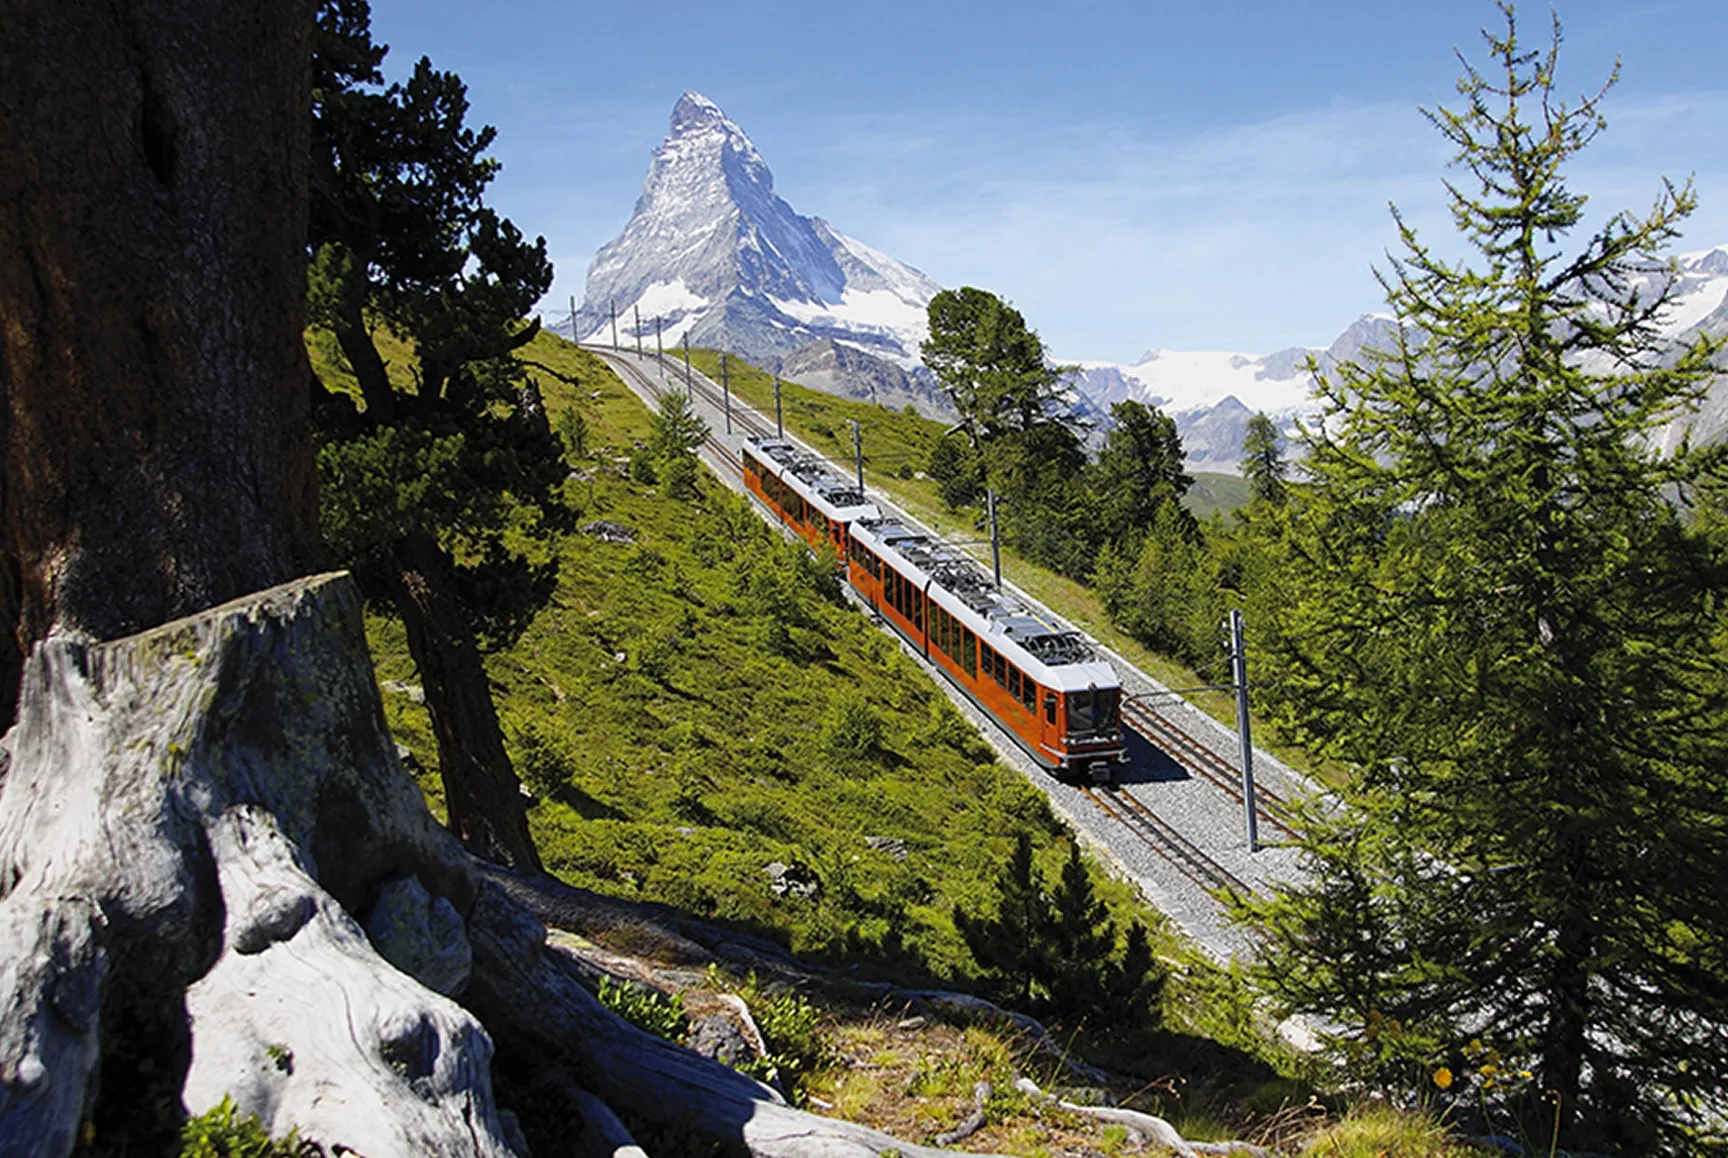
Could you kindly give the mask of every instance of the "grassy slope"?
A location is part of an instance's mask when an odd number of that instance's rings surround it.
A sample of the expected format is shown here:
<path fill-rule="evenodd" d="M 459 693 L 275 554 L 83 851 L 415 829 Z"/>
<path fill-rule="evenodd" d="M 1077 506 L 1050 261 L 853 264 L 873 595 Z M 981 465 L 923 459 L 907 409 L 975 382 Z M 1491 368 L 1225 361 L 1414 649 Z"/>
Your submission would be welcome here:
<path fill-rule="evenodd" d="M 854 458 L 850 421 L 861 423 L 867 484 L 885 492 L 910 513 L 938 531 L 964 539 L 977 538 L 973 511 L 948 511 L 930 479 L 901 477 L 921 470 L 944 426 L 939 422 L 865 402 L 841 398 L 782 381 L 781 402 L 785 427 L 821 453 L 849 463 Z M 1191 688 L 1205 682 L 1185 665 L 1153 652 L 1116 628 L 1088 587 L 1003 550 L 1004 576 L 1127 658 L 1133 664 L 1170 687 Z M 1200 518 L 1233 509 L 1246 500 L 1245 484 L 1230 475 L 1200 474 L 1196 489 L 1205 489 L 1192 505 Z M 729 356 L 729 382 L 738 395 L 770 416 L 774 413 L 773 376 Z M 1257 715 L 1254 719 L 1254 742 L 1299 770 L 1312 770 L 1315 765 L 1306 752 L 1284 742 L 1275 726 Z M 1218 720 L 1234 728 L 1234 698 L 1229 693 L 1197 693 L 1187 698 Z M 692 348 L 691 361 L 697 369 L 718 381 L 719 357 L 715 351 Z"/>
<path fill-rule="evenodd" d="M 516 765 L 540 796 L 530 818 L 547 866 L 567 880 L 613 894 L 665 901 L 696 914 L 739 922 L 810 953 L 836 955 L 894 979 L 964 981 L 971 962 L 949 918 L 954 904 L 987 911 L 1015 827 L 1032 832 L 1045 873 L 1055 870 L 1065 837 L 1039 795 L 1001 764 L 911 663 L 858 613 L 814 595 L 812 581 L 779 591 L 764 576 L 799 571 L 799 557 L 707 476 L 698 502 L 674 502 L 624 478 L 625 452 L 648 432 L 648 413 L 595 358 L 544 335 L 524 355 L 555 373 L 536 373 L 552 414 L 573 406 L 587 419 L 591 452 L 565 493 L 584 521 L 603 518 L 635 529 L 636 544 L 609 544 L 580 533 L 560 540 L 558 593 L 516 644 L 487 661 Z M 908 1034 L 878 1013 L 830 1023 L 838 1061 L 810 1085 L 847 1116 L 915 1134 L 953 1124 L 969 1105 L 972 1078 L 991 1077 L 1004 1089 L 1019 1048 L 1013 1039 L 983 1025 Z M 1104 1062 L 1151 1079 L 1180 1074 L 1188 1096 L 1153 1091 L 1137 1104 L 1172 1117 L 1193 1136 L 1229 1133 L 1266 1070 L 1236 1050 L 1181 1032 L 1163 1032 L 1102 1055 Z M 387 613 L 372 613 L 367 626 L 391 727 L 435 810 L 440 805 L 436 750 L 399 623 Z M 1166 1011 L 1173 1024 L 1252 1049 L 1258 1045 L 1249 998 L 1237 980 L 1190 961 L 1171 982 Z M 992 1126 L 976 1142 L 1036 1155 L 1073 1144 L 1075 1124 L 1008 1099 L 992 1104 Z M 905 461 L 920 463 L 939 428 L 914 417 L 868 407 L 866 440 L 901 446 Z M 826 425 L 848 443 L 844 401 L 789 389 L 789 420 L 819 444 Z M 862 705 L 883 724 L 882 744 L 861 756 L 837 753 L 830 734 L 841 704 Z M 772 860 L 810 865 L 823 885 L 814 899 L 775 897 L 763 869 Z M 1122 885 L 1099 878 L 1114 917 L 1162 923 Z M 308 340 L 318 372 L 336 388 L 352 387 L 329 340 L 314 333 Z M 788 602 L 808 618 L 777 655 L 763 646 Z M 397 381 L 412 381 L 413 351 L 391 340 L 380 343 Z M 928 482 L 894 482 L 928 512 L 939 503 Z M 870 848 L 864 835 L 904 840 L 906 860 Z M 1104 1153 L 1122 1152 L 1124 1137 L 1081 1128 Z M 1155 935 L 1163 957 L 1186 956 L 1167 934 Z M 1279 1097 L 1291 1087 L 1275 1082 L 1258 1095 Z M 770 383 L 761 375 L 755 390 L 772 404 Z"/>
<path fill-rule="evenodd" d="M 544 334 L 523 353 L 556 373 L 536 373 L 552 414 L 573 405 L 587 420 L 591 453 L 565 495 L 583 523 L 602 518 L 634 529 L 636 544 L 612 544 L 578 532 L 557 543 L 560 572 L 557 594 L 513 646 L 487 660 L 512 756 L 540 798 L 530 820 L 547 866 L 572 882 L 756 926 L 807 952 L 874 952 L 898 970 L 961 980 L 970 963 L 949 916 L 955 903 L 977 912 L 993 905 L 995 877 L 1017 826 L 1032 832 L 1044 867 L 1054 872 L 1064 835 L 1039 794 L 1002 764 L 912 663 L 859 613 L 782 579 L 801 568 L 800 556 L 706 474 L 699 501 L 678 503 L 622 476 L 623 457 L 648 431 L 648 412 L 595 358 Z M 392 731 L 409 752 L 431 803 L 438 808 L 437 753 L 399 623 L 389 614 L 373 614 L 367 624 Z M 824 735 L 844 705 L 881 722 L 883 740 L 875 751 L 851 756 Z M 764 869 L 772 861 L 809 866 L 824 885 L 813 900 L 775 897 Z M 807 618 L 777 654 L 767 646 L 786 607 Z M 310 344 L 320 373 L 344 381 L 329 344 L 315 336 Z M 904 862 L 867 846 L 864 836 L 895 837 L 910 850 Z M 393 374 L 411 375 L 411 351 L 394 344 L 385 350 Z M 1120 914 L 1132 905 L 1125 886 L 1105 884 Z"/>

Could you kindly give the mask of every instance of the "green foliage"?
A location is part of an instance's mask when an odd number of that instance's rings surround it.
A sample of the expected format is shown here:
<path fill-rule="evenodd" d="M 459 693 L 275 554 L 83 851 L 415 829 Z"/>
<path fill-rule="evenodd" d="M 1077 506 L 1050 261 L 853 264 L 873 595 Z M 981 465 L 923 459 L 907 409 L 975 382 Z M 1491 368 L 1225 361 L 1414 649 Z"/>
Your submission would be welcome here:
<path fill-rule="evenodd" d="M 1504 35 L 1487 35 L 1494 76 L 1469 68 L 1459 85 L 1465 107 L 1429 114 L 1469 178 L 1451 185 L 1453 217 L 1475 256 L 1467 263 L 1440 259 L 1399 219 L 1404 254 L 1382 278 L 1401 329 L 1394 346 L 1321 382 L 1329 413 L 1310 439 L 1307 483 L 1292 487 L 1286 533 L 1294 558 L 1273 636 L 1286 709 L 1357 771 L 1352 812 L 1314 813 L 1305 825 L 1312 881 L 1251 910 L 1270 934 L 1264 978 L 1291 1002 L 1336 1024 L 1346 1048 L 1387 1070 L 1431 1070 L 1466 1034 L 1490 1036 L 1555 1099 L 1561 1145 L 1630 1153 L 1696 1153 L 1706 1103 L 1728 1085 L 1721 1030 L 1728 1021 L 1728 903 L 1710 882 L 1728 876 L 1728 833 L 1719 822 L 1728 760 L 1721 653 L 1712 646 L 1721 556 L 1676 510 L 1671 498 L 1705 464 L 1686 447 L 1659 454 L 1651 434 L 1699 399 L 1716 348 L 1707 341 L 1665 350 L 1657 334 L 1671 291 L 1640 290 L 1636 275 L 1653 268 L 1695 202 L 1690 189 L 1666 185 L 1647 217 L 1619 214 L 1572 252 L 1563 243 L 1583 218 L 1584 197 L 1564 186 L 1563 167 L 1604 128 L 1597 97 L 1566 105 L 1554 92 L 1558 29 L 1545 52 L 1525 49 L 1508 5 Z"/>
<path fill-rule="evenodd" d="M 1286 497 L 1285 484 L 1289 469 L 1282 452 L 1282 437 L 1274 423 L 1262 412 L 1257 412 L 1249 421 L 1244 439 L 1241 469 L 1254 499 L 1274 505 L 1281 504 Z"/>
<path fill-rule="evenodd" d="M 696 490 L 696 452 L 709 436 L 708 426 L 694 411 L 687 396 L 675 390 L 670 390 L 661 396 L 653 422 L 648 446 L 657 466 L 663 493 L 672 498 L 685 499 L 694 497 Z"/>
<path fill-rule="evenodd" d="M 310 1158 L 324 1152 L 313 1142 L 300 1140 L 296 1130 L 281 1139 L 271 1139 L 256 1115 L 240 1116 L 232 1100 L 225 1095 L 219 1104 L 204 1114 L 188 1119 L 181 1130 L 178 1158 Z"/>
<path fill-rule="evenodd" d="M 1053 884 L 1048 886 L 1036 871 L 1031 842 L 1019 836 L 997 880 L 1001 899 L 993 915 L 978 917 L 956 910 L 954 920 L 972 954 L 1001 997 L 1026 1009 L 1047 1010 L 1059 1016 L 1090 1018 L 1106 1030 L 1156 1026 L 1163 976 L 1152 955 L 1145 929 L 1137 922 L 1130 923 L 1123 948 L 1117 951 L 1117 929 L 1074 840 L 1067 841 L 1067 854 Z"/>
<path fill-rule="evenodd" d="M 687 1018 L 682 996 L 678 994 L 669 995 L 643 985 L 602 976 L 596 993 L 602 1004 L 632 1024 L 647 1032 L 674 1042 L 682 1041 L 687 1030 Z"/>
<path fill-rule="evenodd" d="M 1138 534 L 1107 544 L 1099 554 L 1092 583 L 1103 606 L 1116 624 L 1147 646 L 1200 667 L 1213 661 L 1219 654 L 1221 636 L 1218 626 L 1229 606 L 1222 588 L 1219 549 L 1224 545 L 1219 534 L 1202 537 L 1189 515 L 1174 503 L 1164 503 L 1153 511 L 1150 524 Z"/>
<path fill-rule="evenodd" d="M 822 1031 L 824 1019 L 819 1009 L 797 991 L 785 987 L 769 994 L 759 983 L 753 971 L 742 986 L 731 987 L 744 1001 L 762 1037 L 766 1053 L 743 1067 L 743 1071 L 760 1080 L 778 1083 L 796 1105 L 805 1102 L 805 1082 L 815 1072 L 832 1061 L 833 1052 Z"/>
<path fill-rule="evenodd" d="M 819 739 L 824 750 L 837 759 L 856 761 L 866 758 L 878 752 L 884 740 L 884 724 L 881 714 L 866 700 L 855 695 L 843 694 L 834 703 L 823 721 Z"/>
<path fill-rule="evenodd" d="M 1136 401 L 1120 401 L 1111 407 L 1112 426 L 1087 477 L 1097 524 L 1093 535 L 1101 542 L 1121 542 L 1133 538 L 1163 517 L 1186 525 L 1192 534 L 1193 518 L 1181 504 L 1195 480 L 1184 471 L 1184 452 L 1173 418 Z"/>
<path fill-rule="evenodd" d="M 587 457 L 588 449 L 588 426 L 586 417 L 574 406 L 565 408 L 559 412 L 554 428 L 564 451 L 566 461 L 572 464 Z"/>

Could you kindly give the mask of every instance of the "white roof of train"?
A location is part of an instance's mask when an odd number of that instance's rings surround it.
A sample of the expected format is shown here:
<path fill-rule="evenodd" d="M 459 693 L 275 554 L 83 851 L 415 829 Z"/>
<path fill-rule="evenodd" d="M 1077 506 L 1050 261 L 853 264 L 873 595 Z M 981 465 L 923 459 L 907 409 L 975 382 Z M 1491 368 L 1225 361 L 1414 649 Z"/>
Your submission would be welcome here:
<path fill-rule="evenodd" d="M 854 482 L 838 477 L 814 456 L 777 439 L 751 438 L 748 443 L 764 458 L 781 467 L 780 478 L 829 517 L 851 524 L 851 533 L 922 590 L 927 585 L 932 599 L 1042 686 L 1067 691 L 1120 686 L 1115 671 L 1078 632 L 1060 627 L 1013 595 L 998 588 L 972 560 L 939 540 L 882 517 L 877 506 L 866 501 Z"/>

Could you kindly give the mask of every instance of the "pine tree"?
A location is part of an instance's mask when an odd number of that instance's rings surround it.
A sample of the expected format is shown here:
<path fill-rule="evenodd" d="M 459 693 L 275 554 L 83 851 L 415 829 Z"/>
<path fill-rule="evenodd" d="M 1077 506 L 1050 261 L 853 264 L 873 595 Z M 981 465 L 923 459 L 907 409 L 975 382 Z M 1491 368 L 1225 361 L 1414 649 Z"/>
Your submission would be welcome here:
<path fill-rule="evenodd" d="M 1276 426 L 1264 412 L 1257 412 L 1248 422 L 1244 439 L 1241 469 L 1253 498 L 1265 503 L 1281 504 L 1285 497 L 1285 483 L 1289 468 L 1282 455 L 1282 438 Z"/>
<path fill-rule="evenodd" d="M 1054 1005 L 1062 1013 L 1083 1014 L 1095 1009 L 1104 993 L 1104 984 L 1116 938 L 1116 928 L 1109 918 L 1106 904 L 1093 887 L 1091 874 L 1081 856 L 1078 840 L 1069 840 L 1067 855 L 1050 898 L 1049 959 L 1045 969 Z"/>
<path fill-rule="evenodd" d="M 1097 512 L 1097 541 L 1125 541 L 1151 525 L 1165 505 L 1171 506 L 1178 520 L 1193 525 L 1193 517 L 1179 504 L 1195 481 L 1184 469 L 1184 449 L 1173 419 L 1157 409 L 1132 400 L 1115 403 L 1111 409 L 1111 427 L 1088 474 L 1092 502 Z"/>
<path fill-rule="evenodd" d="M 1728 1084 L 1728 897 L 1728 832 L 1720 822 L 1728 762 L 1721 667 L 1710 646 L 1718 563 L 1672 501 L 1700 460 L 1687 448 L 1658 454 L 1650 435 L 1696 403 L 1709 370 L 1710 342 L 1667 351 L 1657 333 L 1670 297 L 1658 257 L 1695 204 L 1691 188 L 1665 185 L 1647 217 L 1619 214 L 1570 252 L 1563 243 L 1583 219 L 1584 198 L 1565 187 L 1563 167 L 1603 129 L 1599 93 L 1568 105 L 1554 92 L 1559 25 L 1544 52 L 1525 49 L 1509 3 L 1504 35 L 1487 34 L 1493 75 L 1465 66 L 1462 109 L 1429 113 L 1468 179 L 1448 184 L 1454 220 L 1475 257 L 1456 264 L 1439 256 L 1399 217 L 1403 254 L 1381 278 L 1401 328 L 1394 348 L 1324 378 L 1325 420 L 1310 436 L 1306 483 L 1295 488 L 1290 536 L 1303 567 L 1278 629 L 1284 697 L 1357 775 L 1352 811 L 1311 817 L 1307 847 L 1313 879 L 1255 912 L 1270 938 L 1264 976 L 1297 1006 L 1323 1015 L 1360 1043 L 1391 1021 L 1443 1040 L 1479 1036 L 1556 1101 L 1561 1145 L 1630 1153 L 1695 1152 Z"/>
<path fill-rule="evenodd" d="M 999 879 L 1000 901 L 994 916 L 981 918 L 970 916 L 956 906 L 952 917 L 973 957 L 996 984 L 1003 998 L 1017 1001 L 1022 1008 L 1029 1008 L 1034 1000 L 1036 982 L 1045 972 L 1047 929 L 1050 923 L 1050 906 L 1035 868 L 1030 837 L 1023 831 L 1016 834 L 1015 845 Z"/>
<path fill-rule="evenodd" d="M 372 42 L 367 0 L 320 0 L 313 56 L 310 313 L 313 324 L 333 334 L 358 384 L 359 402 L 335 390 L 315 389 L 324 532 L 333 554 L 356 573 L 370 597 L 387 599 L 401 617 L 436 736 L 449 825 L 473 851 L 520 868 L 538 868 L 518 784 L 503 743 L 477 636 L 507 642 L 550 595 L 556 565 L 531 559 L 524 541 L 568 522 L 560 491 L 567 471 L 538 394 L 514 353 L 534 337 L 539 324 L 523 319 L 551 282 L 543 238 L 530 242 L 482 201 L 499 165 L 485 154 L 494 130 L 466 125 L 467 97 L 461 79 L 421 58 L 407 81 L 386 86 L 380 69 L 387 49 Z M 393 385 L 377 343 L 382 329 L 414 343 L 413 388 Z"/>

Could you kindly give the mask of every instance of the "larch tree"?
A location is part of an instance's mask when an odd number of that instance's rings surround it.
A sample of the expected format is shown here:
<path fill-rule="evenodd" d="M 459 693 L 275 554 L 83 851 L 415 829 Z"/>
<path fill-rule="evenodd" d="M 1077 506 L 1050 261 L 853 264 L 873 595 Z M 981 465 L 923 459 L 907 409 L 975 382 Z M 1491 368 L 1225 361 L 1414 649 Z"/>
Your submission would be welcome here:
<path fill-rule="evenodd" d="M 1456 152 L 1450 207 L 1471 258 L 1445 260 L 1398 217 L 1402 254 L 1381 277 L 1400 327 L 1395 346 L 1321 380 L 1326 411 L 1293 494 L 1291 604 L 1278 610 L 1280 693 L 1300 721 L 1356 773 L 1348 808 L 1312 817 L 1304 840 L 1312 877 L 1252 912 L 1269 937 L 1264 974 L 1297 1007 L 1323 1015 L 1356 1050 L 1479 1075 L 1491 1104 L 1528 1069 L 1524 1107 L 1563 1146 L 1626 1153 L 1696 1153 L 1721 1126 L 1721 1091 L 1728 1086 L 1728 893 L 1728 832 L 1720 822 L 1728 772 L 1723 675 L 1710 645 L 1721 566 L 1674 500 L 1703 461 L 1687 447 L 1661 454 L 1651 434 L 1697 403 L 1710 373 L 1711 342 L 1670 349 L 1660 335 L 1673 287 L 1659 256 L 1695 204 L 1691 188 L 1665 184 L 1647 215 L 1616 214 L 1574 247 L 1586 200 L 1565 185 L 1564 167 L 1602 131 L 1601 91 L 1569 104 L 1554 89 L 1560 30 L 1538 51 L 1524 45 L 1510 3 L 1503 33 L 1484 32 L 1493 64 L 1487 74 L 1465 64 L 1461 107 L 1427 114 Z"/>
<path fill-rule="evenodd" d="M 1273 505 L 1281 504 L 1285 498 L 1285 487 L 1290 467 L 1283 456 L 1283 438 L 1273 421 L 1263 412 L 1256 412 L 1249 420 L 1244 436 L 1243 455 L 1240 466 L 1252 498 Z"/>
<path fill-rule="evenodd" d="M 31 0 L 3 0 L 0 11 L 0 419 L 0 717 L 12 721 L 24 657 L 50 631 L 74 631 L 105 639 L 130 633 L 310 571 L 319 555 L 303 346 L 306 139 L 305 109 L 311 21 L 298 5 L 139 2 L 118 8 Z"/>
<path fill-rule="evenodd" d="M 508 640 L 550 593 L 553 568 L 526 547 L 567 521 L 559 493 L 567 469 L 535 388 L 514 353 L 538 333 L 526 316 L 551 283 L 543 238 L 528 243 L 516 227 L 483 204 L 483 193 L 499 166 L 485 154 L 494 131 L 466 126 L 467 95 L 460 79 L 421 58 L 407 81 L 386 85 L 380 69 L 387 49 L 372 41 L 366 0 L 324 0 L 318 11 L 312 106 L 311 301 L 313 323 L 333 334 L 357 385 L 358 398 L 317 388 L 324 531 L 333 551 L 357 573 L 370 596 L 386 598 L 402 619 L 435 733 L 449 824 L 479 854 L 521 868 L 538 869 L 519 785 L 505 748 L 476 635 Z M 413 344 L 412 380 L 393 381 L 378 345 L 386 332 Z"/>

